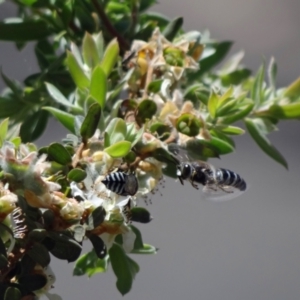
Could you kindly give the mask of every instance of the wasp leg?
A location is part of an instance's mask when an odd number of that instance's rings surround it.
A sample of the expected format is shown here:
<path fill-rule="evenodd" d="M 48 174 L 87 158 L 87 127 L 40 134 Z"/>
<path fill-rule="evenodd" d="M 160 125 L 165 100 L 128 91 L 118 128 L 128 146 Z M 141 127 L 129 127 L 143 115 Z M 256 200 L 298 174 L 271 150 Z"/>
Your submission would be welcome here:
<path fill-rule="evenodd" d="M 233 193 L 233 191 L 231 190 L 226 190 L 224 187 L 220 186 L 218 187 L 223 191 L 227 193 Z"/>
<path fill-rule="evenodd" d="M 198 190 L 199 189 L 198 185 L 193 182 L 195 181 L 190 181 L 191 185 L 196 189 Z"/>

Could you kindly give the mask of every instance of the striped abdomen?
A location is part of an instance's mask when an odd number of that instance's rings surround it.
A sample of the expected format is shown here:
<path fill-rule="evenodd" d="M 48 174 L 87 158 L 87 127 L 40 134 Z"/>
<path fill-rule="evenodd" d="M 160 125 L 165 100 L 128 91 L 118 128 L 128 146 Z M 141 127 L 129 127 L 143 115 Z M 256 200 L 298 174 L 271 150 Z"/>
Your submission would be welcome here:
<path fill-rule="evenodd" d="M 106 176 L 102 182 L 106 187 L 108 189 L 119 195 L 124 196 L 128 196 L 128 195 L 132 196 L 135 195 L 138 189 L 138 182 L 136 176 L 133 174 L 127 174 L 123 172 L 114 172 Z"/>
<path fill-rule="evenodd" d="M 238 174 L 234 172 L 227 169 L 226 169 L 221 168 L 216 171 L 216 178 L 218 182 L 218 184 L 223 185 L 235 187 L 241 191 L 245 191 L 247 186 L 246 183 L 242 177 Z"/>

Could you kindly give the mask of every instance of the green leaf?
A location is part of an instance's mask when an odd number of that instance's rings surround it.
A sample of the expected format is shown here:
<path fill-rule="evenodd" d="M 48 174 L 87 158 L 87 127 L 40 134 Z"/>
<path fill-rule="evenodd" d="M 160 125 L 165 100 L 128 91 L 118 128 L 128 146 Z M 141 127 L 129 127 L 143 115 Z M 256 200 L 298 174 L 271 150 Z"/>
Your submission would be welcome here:
<path fill-rule="evenodd" d="M 80 135 L 81 135 L 84 142 L 87 142 L 87 139 L 91 138 L 94 134 L 98 126 L 100 120 L 101 114 L 101 108 L 99 104 L 95 103 L 90 106 L 86 116 L 81 126 L 80 131 Z"/>
<path fill-rule="evenodd" d="M 126 156 L 129 152 L 131 148 L 131 143 L 127 141 L 121 141 L 114 144 L 109 147 L 104 149 L 105 152 L 109 154 L 112 158 L 121 158 Z"/>
<path fill-rule="evenodd" d="M 82 181 L 86 178 L 87 174 L 84 170 L 77 168 L 75 168 L 73 169 L 69 172 L 67 176 L 70 181 L 74 181 L 78 183 Z"/>
<path fill-rule="evenodd" d="M 157 252 L 157 248 L 151 245 L 147 244 L 143 244 L 143 248 L 131 250 L 133 251 L 130 253 L 139 254 L 156 254 Z"/>
<path fill-rule="evenodd" d="M 0 147 L 2 147 L 3 143 L 6 139 L 6 137 L 8 129 L 9 119 L 7 118 L 3 120 L 2 121 L 0 124 Z"/>
<path fill-rule="evenodd" d="M 106 128 L 105 132 L 108 134 L 105 137 L 105 147 L 107 147 L 121 141 L 124 141 L 126 137 L 127 127 L 126 129 L 126 124 L 124 120 L 120 118 L 116 118 L 112 119 Z"/>
<path fill-rule="evenodd" d="M 48 154 L 51 159 L 58 163 L 62 165 L 68 165 L 72 163 L 72 158 L 70 154 L 67 150 L 62 144 L 58 143 L 52 143 L 48 148 Z"/>
<path fill-rule="evenodd" d="M 43 109 L 32 114 L 27 116 L 27 118 L 23 122 L 20 128 L 20 136 L 22 140 L 23 143 L 25 143 L 33 141 L 40 137 L 46 128 L 49 114 L 45 111 Z"/>
<path fill-rule="evenodd" d="M 94 37 L 87 32 L 86 32 L 83 39 L 82 44 L 82 53 L 84 61 L 91 69 L 94 69 L 100 62 L 100 58 L 98 50 L 96 44 L 95 40 L 92 38 Z"/>
<path fill-rule="evenodd" d="M 102 109 L 104 108 L 106 99 L 107 85 L 107 80 L 106 75 L 104 71 L 101 66 L 98 65 L 93 71 L 91 79 L 90 91 L 90 95 L 98 102 Z"/>
<path fill-rule="evenodd" d="M 233 135 L 241 135 L 245 133 L 245 132 L 246 131 L 241 128 L 234 126 L 227 126 L 219 129 L 221 130 L 221 131 L 226 134 Z"/>
<path fill-rule="evenodd" d="M 1 71 L 1 76 L 6 85 L 10 88 L 13 93 L 14 97 L 15 98 L 19 100 L 23 97 L 22 96 L 23 91 L 20 85 L 20 83 L 15 80 L 13 80 L 9 78 Z"/>
<path fill-rule="evenodd" d="M 210 114 L 213 119 L 215 118 L 218 105 L 219 100 L 219 96 L 212 90 L 211 94 L 208 101 L 208 109 Z"/>
<path fill-rule="evenodd" d="M 75 83 L 78 88 L 87 88 L 90 86 L 90 82 L 87 76 L 85 75 L 84 70 L 83 70 L 72 52 L 68 51 L 67 52 L 67 56 L 66 63 L 72 77 Z"/>
<path fill-rule="evenodd" d="M 8 263 L 8 259 L 7 259 L 6 255 L 0 254 L 0 268 L 3 269 L 7 267 Z"/>
<path fill-rule="evenodd" d="M 216 151 L 220 155 L 224 155 L 230 153 L 234 151 L 234 147 L 229 143 L 228 142 L 216 137 L 214 137 L 212 136 L 210 140 L 204 140 L 198 139 L 198 141 L 202 144 L 210 147 Z"/>
<path fill-rule="evenodd" d="M 109 75 L 111 72 L 118 59 L 119 51 L 119 45 L 117 39 L 115 38 L 108 44 L 105 50 L 103 58 L 101 64 L 101 66 L 107 76 L 109 76 Z"/>
<path fill-rule="evenodd" d="M 246 101 L 239 107 L 239 111 L 237 112 L 222 118 L 222 120 L 221 124 L 231 124 L 235 122 L 244 118 L 249 115 L 252 110 L 254 106 L 254 104 L 251 99 L 246 99 Z"/>
<path fill-rule="evenodd" d="M 133 207 L 132 209 L 131 207 L 130 213 L 131 215 L 130 220 L 134 222 L 144 223 L 148 223 L 152 220 L 152 216 L 151 216 L 150 212 L 143 207 Z"/>
<path fill-rule="evenodd" d="M 7 19 L 3 21 L 5 22 L 0 22 L 0 40 L 16 42 L 16 41 L 20 42 L 24 42 L 42 39 L 46 38 L 51 33 L 50 29 L 48 25 L 45 21 L 39 20 L 33 20 L 33 19 L 25 21 L 21 19 L 11 18 L 13 19 Z"/>
<path fill-rule="evenodd" d="M 151 83 L 147 86 L 148 92 L 149 93 L 158 93 L 160 91 L 163 80 L 161 79 L 157 79 L 159 80 L 154 80 L 150 82 Z"/>
<path fill-rule="evenodd" d="M 255 106 L 256 108 L 260 106 L 263 102 L 264 101 L 263 96 L 263 88 L 265 72 L 265 64 L 263 63 L 261 67 L 259 69 L 255 77 L 251 91 L 251 96 L 249 97 L 254 100 Z"/>
<path fill-rule="evenodd" d="M 183 24 L 183 19 L 182 17 L 178 17 L 169 22 L 167 26 L 165 28 L 162 33 L 165 37 L 167 40 L 172 41 L 176 35 L 180 30 Z"/>
<path fill-rule="evenodd" d="M 132 230 L 135 234 L 136 238 L 134 244 L 134 249 L 139 249 L 143 248 L 143 242 L 141 232 L 140 233 L 139 229 L 132 225 L 130 225 L 130 226 Z"/>
<path fill-rule="evenodd" d="M 54 247 L 51 247 L 50 251 L 52 255 L 53 255 L 59 259 L 63 260 L 67 260 L 68 262 L 72 262 L 76 260 L 77 260 L 80 255 L 82 249 L 81 245 L 72 238 L 63 233 L 49 232 L 49 236 L 54 242 Z"/>
<path fill-rule="evenodd" d="M 277 65 L 275 60 L 272 56 L 268 67 L 268 78 L 270 87 L 275 91 L 276 89 L 276 83 L 277 69 Z"/>
<path fill-rule="evenodd" d="M 157 111 L 157 107 L 154 101 L 149 99 L 145 99 L 139 104 L 136 113 L 136 120 L 139 125 L 140 125 L 144 124 L 147 120 L 151 120 L 152 116 L 155 115 L 156 111 Z"/>
<path fill-rule="evenodd" d="M 47 279 L 45 275 L 39 274 L 27 274 L 23 276 L 21 276 L 18 280 L 18 282 L 21 288 L 31 292 L 34 291 L 38 290 L 45 286 L 47 282 Z"/>
<path fill-rule="evenodd" d="M 5 292 L 4 300 L 21 300 L 22 295 L 20 290 L 16 287 L 11 286 L 7 288 Z"/>
<path fill-rule="evenodd" d="M 43 109 L 50 112 L 61 124 L 71 132 L 74 134 L 75 134 L 74 123 L 74 115 L 70 114 L 58 109 L 51 107 L 46 107 L 48 106 L 41 108 Z"/>
<path fill-rule="evenodd" d="M 56 87 L 50 83 L 45 82 L 46 87 L 49 94 L 57 103 L 67 107 L 74 107 L 74 105 L 69 102 L 69 101 Z"/>
<path fill-rule="evenodd" d="M 275 104 L 270 107 L 268 111 L 270 117 L 274 117 L 278 119 L 295 119 L 300 118 L 300 103 L 298 102 L 299 103 L 294 103 L 283 105 L 277 105 Z"/>
<path fill-rule="evenodd" d="M 285 159 L 271 143 L 268 139 L 263 131 L 266 131 L 261 128 L 261 120 L 259 119 L 253 119 L 247 118 L 246 117 L 245 122 L 247 129 L 252 137 L 261 149 L 268 155 L 276 161 L 281 164 L 286 168 L 288 168 L 288 165 Z"/>
<path fill-rule="evenodd" d="M 162 148 L 157 148 L 153 151 L 152 152 L 152 156 L 157 160 L 161 162 L 163 162 L 169 164 L 171 164 L 169 163 L 177 165 L 180 163 L 178 159 L 173 155 L 169 152 L 163 148 L 161 147 Z"/>
<path fill-rule="evenodd" d="M 86 274 L 90 277 L 97 273 L 102 273 L 107 271 L 108 264 L 108 260 L 107 258 L 103 259 L 99 259 L 96 254 L 94 250 L 92 250 L 92 251 L 83 255 L 77 260 L 73 271 L 73 275 L 76 276 L 80 276 Z"/>
<path fill-rule="evenodd" d="M 50 255 L 46 247 L 41 244 L 37 243 L 36 242 L 33 246 L 27 253 L 32 259 L 35 262 L 43 267 L 46 267 L 50 262 Z"/>
<path fill-rule="evenodd" d="M 98 55 L 101 60 L 103 58 L 104 50 L 104 40 L 102 32 L 97 33 L 99 34 L 94 35 L 94 39 L 96 46 Z"/>
<path fill-rule="evenodd" d="M 115 274 L 117 278 L 116 286 L 120 293 L 123 295 L 127 294 L 131 289 L 132 284 L 133 280 L 133 276 L 130 267 L 127 257 L 123 249 L 119 245 L 115 244 L 110 248 L 109 253 L 109 255 L 112 267 Z"/>
<path fill-rule="evenodd" d="M 101 238 L 99 236 L 95 235 L 90 235 L 89 238 L 94 248 L 94 250 L 96 254 L 99 259 L 104 259 L 107 253 L 107 249 L 105 244 Z"/>
<path fill-rule="evenodd" d="M 228 74 L 220 75 L 222 83 L 224 86 L 235 85 L 239 85 L 251 75 L 251 70 L 246 68 L 242 69 L 236 70 Z"/>
<path fill-rule="evenodd" d="M 127 123 L 127 127 L 126 140 L 132 143 L 132 147 L 140 140 L 144 132 L 144 127 L 141 127 L 137 132 L 135 123 Z"/>
<path fill-rule="evenodd" d="M 95 228 L 102 224 L 104 220 L 106 215 L 106 211 L 105 210 L 102 206 L 98 206 L 97 208 L 93 210 L 93 211 L 89 216 L 87 221 L 90 228 Z"/>
<path fill-rule="evenodd" d="M 299 77 L 287 87 L 284 93 L 284 96 L 287 97 L 291 98 L 295 98 L 300 96 L 300 77 Z"/>
<path fill-rule="evenodd" d="M 0 118 L 5 118 L 13 116 L 19 113 L 20 111 L 24 106 L 17 100 L 8 98 L 0 97 Z"/>
<path fill-rule="evenodd" d="M 229 51 L 233 43 L 228 41 L 224 41 L 219 43 L 213 44 L 207 46 L 207 49 L 212 48 L 214 51 L 212 55 L 205 57 L 200 60 L 200 70 L 196 72 L 195 72 L 189 76 L 192 80 L 198 78 L 210 70 L 216 65 L 222 61 Z"/>

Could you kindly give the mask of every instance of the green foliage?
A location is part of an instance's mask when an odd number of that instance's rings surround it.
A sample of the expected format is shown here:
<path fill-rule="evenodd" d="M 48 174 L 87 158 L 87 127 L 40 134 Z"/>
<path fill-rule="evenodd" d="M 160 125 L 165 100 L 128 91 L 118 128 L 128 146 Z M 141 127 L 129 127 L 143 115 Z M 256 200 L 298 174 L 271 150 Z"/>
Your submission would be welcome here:
<path fill-rule="evenodd" d="M 300 78 L 281 90 L 276 87 L 277 65 L 273 57 L 268 64 L 264 61 L 255 75 L 242 64 L 244 53 L 240 51 L 224 61 L 232 45 L 231 41 L 215 41 L 197 31 L 186 32 L 182 30 L 183 18 L 170 19 L 160 14 L 147 11 L 156 1 L 74 0 L 70 1 L 48 0 L 14 0 L 18 13 L 17 18 L 0 20 L 0 40 L 14 42 L 20 50 L 29 42 L 35 42 L 34 52 L 40 69 L 38 73 L 28 75 L 22 84 L 5 75 L 5 69 L 0 73 L 6 85 L 0 96 L 0 144 L 1 148 L 0 199 L 0 299 L 22 299 L 35 293 L 44 294 L 51 286 L 50 254 L 68 262 L 76 261 L 73 274 L 77 276 L 104 273 L 111 266 L 116 276 L 116 287 L 123 296 L 130 291 L 139 267 L 130 254 L 156 254 L 156 247 L 143 243 L 142 234 L 131 222 L 148 224 L 152 219 L 150 212 L 143 207 L 136 207 L 136 200 L 151 193 L 164 175 L 176 178 L 176 168 L 180 161 L 172 153 L 172 146 L 178 144 L 187 151 L 190 158 L 203 160 L 231 153 L 235 150 L 234 138 L 247 132 L 267 155 L 287 168 L 288 163 L 268 138 L 268 134 L 276 129 L 280 120 L 300 119 Z M 44 133 L 49 117 L 55 118 L 71 133 L 61 142 L 54 142 L 38 151 L 32 142 Z M 137 187 L 137 194 L 121 194 L 101 181 L 114 171 L 123 172 L 130 178 L 129 187 Z M 81 256 L 82 242 L 88 239 L 94 250 Z"/>

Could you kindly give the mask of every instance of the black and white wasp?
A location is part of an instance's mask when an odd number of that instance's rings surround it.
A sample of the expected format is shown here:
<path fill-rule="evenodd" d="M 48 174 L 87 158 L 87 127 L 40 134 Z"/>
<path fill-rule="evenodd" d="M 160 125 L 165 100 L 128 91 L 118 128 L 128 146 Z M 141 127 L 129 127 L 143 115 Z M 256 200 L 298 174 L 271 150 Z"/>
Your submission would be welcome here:
<path fill-rule="evenodd" d="M 119 195 L 124 196 L 131 196 L 135 195 L 138 189 L 138 181 L 135 174 L 133 173 L 128 174 L 124 172 L 120 171 L 116 171 L 109 174 L 102 180 L 102 182 L 106 187 L 106 188 Z"/>
<path fill-rule="evenodd" d="M 204 185 L 202 189 L 204 198 L 209 199 L 207 200 L 222 201 L 228 200 L 238 196 L 245 191 L 247 186 L 245 180 L 238 174 L 230 170 L 222 168 L 216 168 L 212 165 L 206 162 L 198 160 L 190 162 L 181 159 L 177 166 L 177 170 L 176 174 L 182 185 L 184 184 L 184 180 L 188 180 L 194 188 L 199 189 L 198 184 Z M 184 149 L 178 150 L 174 154 L 178 156 L 179 152 L 182 154 Z"/>

